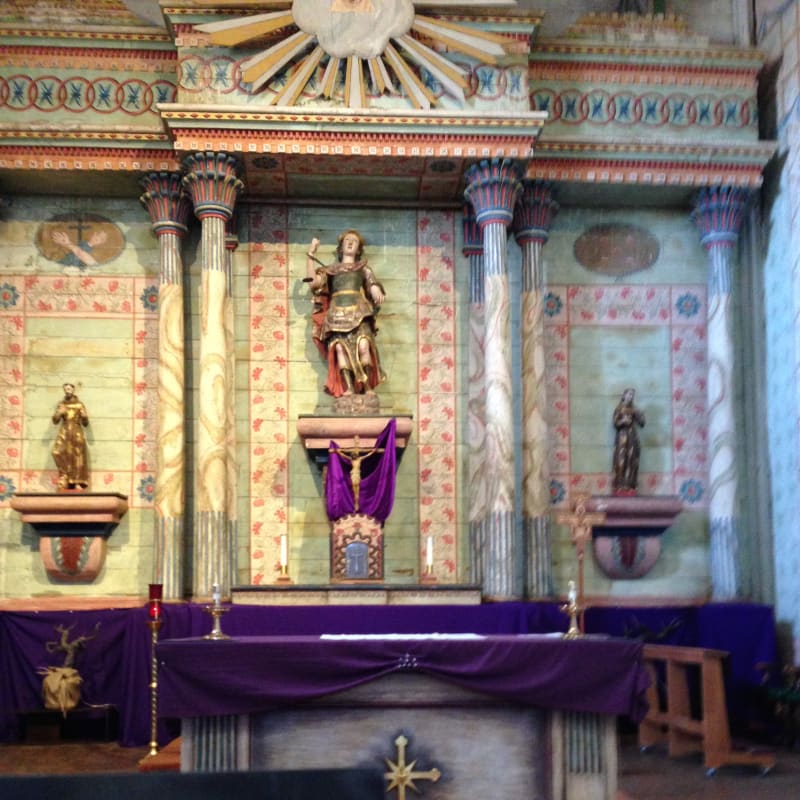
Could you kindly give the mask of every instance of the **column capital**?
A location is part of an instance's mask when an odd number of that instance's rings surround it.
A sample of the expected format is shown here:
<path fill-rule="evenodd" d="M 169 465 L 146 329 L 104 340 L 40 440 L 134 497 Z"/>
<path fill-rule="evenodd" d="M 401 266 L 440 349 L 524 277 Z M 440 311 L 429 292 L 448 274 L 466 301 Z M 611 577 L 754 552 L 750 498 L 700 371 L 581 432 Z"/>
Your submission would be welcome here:
<path fill-rule="evenodd" d="M 463 207 L 462 227 L 463 229 L 463 242 L 462 253 L 466 257 L 483 255 L 483 244 L 480 226 L 479 226 L 473 209 L 470 203 L 465 203 Z"/>
<path fill-rule="evenodd" d="M 751 195 L 749 190 L 733 186 L 717 186 L 702 188 L 694 197 L 691 218 L 698 228 L 702 245 L 707 249 L 717 246 L 733 246 L 736 242 Z"/>
<path fill-rule="evenodd" d="M 514 210 L 512 228 L 516 241 L 520 246 L 532 242 L 540 242 L 544 244 L 548 239 L 553 219 L 560 208 L 553 195 L 553 184 L 549 181 L 529 179 L 523 179 L 519 200 Z"/>
<path fill-rule="evenodd" d="M 477 222 L 482 230 L 487 224 L 499 222 L 508 227 L 512 221 L 514 208 L 521 190 L 521 169 L 515 162 L 507 159 L 493 159 L 489 161 L 482 161 L 471 166 L 466 173 L 466 182 L 465 197 L 475 211 Z"/>
<path fill-rule="evenodd" d="M 196 216 L 201 220 L 206 217 L 216 217 L 227 221 L 233 213 L 236 201 L 244 186 L 239 177 L 240 165 L 236 158 L 225 153 L 205 152 L 198 152 L 185 158 L 183 164 L 187 174 L 183 179 L 183 183 L 193 199 Z"/>
<path fill-rule="evenodd" d="M 182 175 L 178 173 L 152 172 L 142 177 L 140 184 L 144 191 L 139 200 L 150 215 L 153 230 L 157 236 L 170 233 L 182 238 L 186 234 L 191 210 L 191 200 L 182 183 Z"/>

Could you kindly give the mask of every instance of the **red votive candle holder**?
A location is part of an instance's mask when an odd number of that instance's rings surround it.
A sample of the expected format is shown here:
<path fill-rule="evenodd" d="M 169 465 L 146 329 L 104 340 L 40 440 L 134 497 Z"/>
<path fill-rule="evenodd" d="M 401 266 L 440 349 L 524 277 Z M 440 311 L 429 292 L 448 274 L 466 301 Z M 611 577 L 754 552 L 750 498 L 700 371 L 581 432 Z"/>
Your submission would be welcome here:
<path fill-rule="evenodd" d="M 161 604 L 163 589 L 163 584 L 149 584 L 149 592 L 148 613 L 151 620 L 159 620 L 161 616 Z"/>

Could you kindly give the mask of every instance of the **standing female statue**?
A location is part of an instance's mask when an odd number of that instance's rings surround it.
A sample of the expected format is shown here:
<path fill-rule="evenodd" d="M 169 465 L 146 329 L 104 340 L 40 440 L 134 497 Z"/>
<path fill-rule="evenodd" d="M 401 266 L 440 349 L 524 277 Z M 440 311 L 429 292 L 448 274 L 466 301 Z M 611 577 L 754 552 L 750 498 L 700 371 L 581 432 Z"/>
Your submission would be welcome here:
<path fill-rule="evenodd" d="M 637 427 L 644 427 L 645 423 L 644 413 L 634 407 L 635 390 L 631 388 L 626 388 L 613 413 L 613 424 L 616 431 L 613 461 L 613 490 L 615 494 L 635 494 L 637 485 L 640 453 L 640 445 L 638 436 Z"/>
<path fill-rule="evenodd" d="M 312 241 L 307 256 L 307 275 L 305 282 L 309 282 L 314 301 L 312 338 L 329 366 L 325 387 L 328 393 L 338 398 L 344 395 L 367 393 L 386 378 L 381 369 L 375 339 L 377 332 L 376 315 L 385 298 L 385 291 L 363 257 L 364 240 L 356 230 L 346 230 L 338 238 L 337 261 L 329 265 L 322 264 L 315 255 L 320 243 L 315 237 Z"/>
<path fill-rule="evenodd" d="M 70 383 L 63 384 L 64 397 L 57 407 L 52 418 L 54 424 L 61 424 L 52 452 L 59 473 L 57 489 L 87 489 L 89 485 L 88 450 L 83 428 L 89 424 L 88 414 L 85 407 L 74 392 L 74 385 Z"/>

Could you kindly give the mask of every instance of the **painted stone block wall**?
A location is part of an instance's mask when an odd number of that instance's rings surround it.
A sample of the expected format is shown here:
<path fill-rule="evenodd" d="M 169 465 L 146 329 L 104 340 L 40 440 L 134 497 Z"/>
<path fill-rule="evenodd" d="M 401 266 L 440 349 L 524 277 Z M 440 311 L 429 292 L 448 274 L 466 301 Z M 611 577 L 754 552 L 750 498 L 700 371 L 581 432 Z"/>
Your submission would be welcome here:
<path fill-rule="evenodd" d="M 306 273 L 306 252 L 313 237 L 321 240 L 319 255 L 324 262 L 332 261 L 337 237 L 345 228 L 356 228 L 367 240 L 365 255 L 388 295 L 379 317 L 378 349 L 387 380 L 377 388 L 382 413 L 412 415 L 415 429 L 399 464 L 394 509 L 386 525 L 385 579 L 391 583 L 414 583 L 419 576 L 421 536 L 432 536 L 441 581 L 450 582 L 465 579 L 461 480 L 462 434 L 458 427 L 460 394 L 459 299 L 464 296 L 467 273 L 456 269 L 457 216 L 450 212 L 373 209 L 255 207 L 250 210 L 246 235 L 250 261 L 250 340 L 249 344 L 250 500 L 248 509 L 251 558 L 246 580 L 240 565 L 240 577 L 249 584 L 271 583 L 278 576 L 280 533 L 288 533 L 292 579 L 302 584 L 324 583 L 329 581 L 329 526 L 324 507 L 324 489 L 320 470 L 303 448 L 295 429 L 299 415 L 331 414 L 331 399 L 324 394 L 325 366 L 310 337 L 310 295 L 302 279 Z"/>
<path fill-rule="evenodd" d="M 776 618 L 792 630 L 794 663 L 800 663 L 800 554 L 797 534 L 796 489 L 800 472 L 800 441 L 798 437 L 798 419 L 800 415 L 800 386 L 798 382 L 798 340 L 797 315 L 800 308 L 800 242 L 796 223 L 800 209 L 800 117 L 797 110 L 800 97 L 800 10 L 797 3 L 763 3 L 759 4 L 759 43 L 771 60 L 779 65 L 774 91 L 775 117 L 780 150 L 766 190 L 770 238 L 764 264 L 764 287 L 766 311 L 766 393 L 768 408 L 769 465 L 772 485 L 772 521 L 774 544 Z"/>
<path fill-rule="evenodd" d="M 686 211 L 642 211 L 591 209 L 561 209 L 544 250 L 546 289 L 545 308 L 548 420 L 550 439 L 551 497 L 555 506 L 566 506 L 578 491 L 598 495 L 611 494 L 613 439 L 612 412 L 626 386 L 636 389 L 636 405 L 645 412 L 646 424 L 640 435 L 642 451 L 639 478 L 639 494 L 679 495 L 685 510 L 663 537 L 661 557 L 647 577 L 637 581 L 612 581 L 587 557 L 587 592 L 608 595 L 705 597 L 709 589 L 707 538 L 706 376 L 706 258 Z M 579 261 L 577 244 L 587 231 L 598 230 L 603 237 L 616 226 L 629 236 L 632 230 L 658 244 L 657 256 L 649 267 L 633 271 L 615 268 L 615 261 L 592 270 Z M 575 555 L 568 530 L 556 525 L 553 548 L 555 585 L 562 588 L 578 574 Z M 600 250 L 603 238 L 594 240 Z"/>
<path fill-rule="evenodd" d="M 145 213 L 136 202 L 17 198 L 0 225 L 5 258 L 0 266 L 0 356 L 3 382 L 0 523 L 0 594 L 20 597 L 45 593 L 140 594 L 151 576 L 155 467 L 158 250 Z M 310 340 L 309 299 L 305 283 L 305 254 L 312 236 L 321 239 L 320 257 L 331 259 L 337 235 L 355 226 L 367 239 L 367 257 L 388 292 L 377 339 L 388 379 L 378 390 L 384 413 L 413 415 L 414 433 L 398 467 L 396 507 L 386 526 L 386 580 L 413 584 L 423 563 L 422 541 L 433 536 L 437 577 L 442 582 L 464 582 L 468 577 L 464 484 L 466 453 L 465 397 L 467 262 L 461 254 L 461 216 L 451 211 L 328 208 L 251 204 L 239 209 L 239 245 L 233 256 L 236 333 L 238 477 L 237 583 L 268 584 L 277 578 L 281 533 L 289 536 L 291 577 L 299 584 L 329 581 L 329 547 L 320 470 L 304 450 L 295 429 L 299 414 L 327 413 L 330 401 L 323 392 L 324 366 Z M 665 538 L 661 559 L 646 581 L 613 583 L 590 569 L 588 589 L 600 592 L 698 596 L 706 590 L 704 402 L 705 260 L 686 213 L 562 209 L 544 251 L 547 286 L 546 322 L 553 504 L 562 505 L 578 490 L 606 492 L 610 472 L 611 412 L 622 388 L 632 384 L 646 413 L 640 486 L 643 492 L 682 495 L 687 510 Z M 93 488 L 127 493 L 131 509 L 111 538 L 106 568 L 93 585 L 65 587 L 49 583 L 39 562 L 35 536 L 7 505 L 12 491 L 52 490 L 56 476 L 49 450 L 56 432 L 49 420 L 64 380 L 74 380 L 91 417 L 89 432 Z M 592 272 L 576 260 L 574 243 L 591 226 L 623 221 L 648 231 L 659 242 L 659 258 L 647 269 L 619 277 Z M 187 409 L 196 408 L 199 292 L 198 232 L 196 224 L 184 247 L 187 336 Z M 110 235 L 93 245 L 95 265 L 54 259 L 52 225 L 88 243 L 97 224 Z M 565 530 L 555 531 L 555 587 L 562 588 L 574 571 L 574 553 Z M 509 241 L 512 280 L 518 280 L 519 252 Z M 187 519 L 192 519 L 192 471 L 186 477 Z M 190 459 L 195 437 L 191 421 L 185 428 Z M 110 237 L 118 245 L 104 252 Z"/>
<path fill-rule="evenodd" d="M 0 267 L 0 369 L 4 397 L 0 414 L 0 596 L 38 596 L 50 594 L 138 594 L 150 579 L 153 529 L 152 506 L 155 470 L 155 391 L 157 360 L 157 246 L 139 204 L 130 202 L 15 197 L 0 221 L 1 260 Z M 129 510 L 110 538 L 105 567 L 93 585 L 55 585 L 45 575 L 38 550 L 38 536 L 8 505 L 13 491 L 54 492 L 57 475 L 50 451 L 58 428 L 50 421 L 65 382 L 72 382 L 87 409 L 91 491 L 120 492 L 128 497 Z"/>

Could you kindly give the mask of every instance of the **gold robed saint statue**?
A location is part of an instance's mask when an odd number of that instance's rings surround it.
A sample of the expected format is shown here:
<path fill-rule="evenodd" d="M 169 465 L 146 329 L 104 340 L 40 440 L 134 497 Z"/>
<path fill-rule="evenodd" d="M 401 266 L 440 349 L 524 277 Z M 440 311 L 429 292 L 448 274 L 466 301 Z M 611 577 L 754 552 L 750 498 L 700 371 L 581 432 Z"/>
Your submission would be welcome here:
<path fill-rule="evenodd" d="M 370 393 L 386 377 L 381 368 L 375 340 L 377 332 L 376 316 L 385 299 L 385 290 L 363 257 L 364 239 L 356 230 L 346 230 L 339 236 L 336 253 L 337 261 L 326 265 L 317 258 L 316 253 L 320 243 L 318 239 L 313 239 L 307 253 L 307 276 L 304 281 L 309 283 L 314 303 L 312 339 L 328 364 L 325 390 L 336 398 Z"/>
<path fill-rule="evenodd" d="M 52 452 L 59 473 L 57 486 L 59 490 L 87 490 L 89 485 L 88 449 L 84 429 L 89 423 L 89 418 L 85 407 L 74 392 L 75 388 L 71 383 L 63 384 L 64 396 L 57 406 L 52 418 L 53 424 L 61 424 Z"/>

